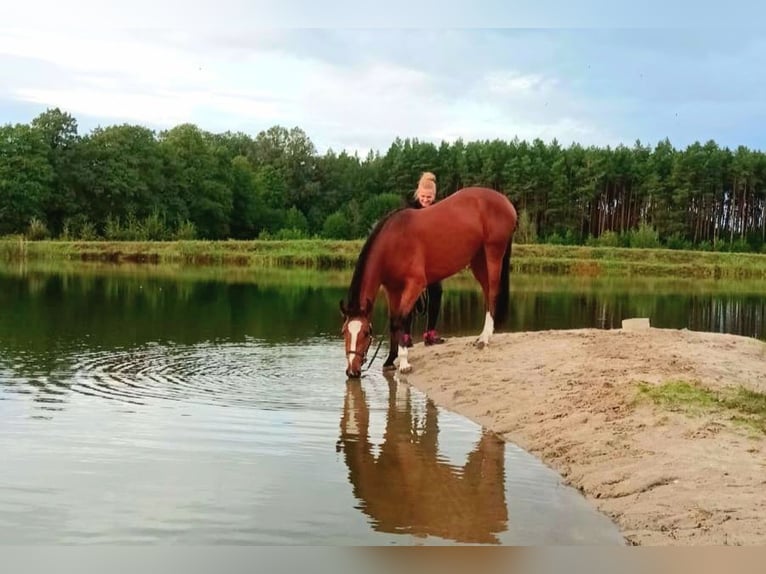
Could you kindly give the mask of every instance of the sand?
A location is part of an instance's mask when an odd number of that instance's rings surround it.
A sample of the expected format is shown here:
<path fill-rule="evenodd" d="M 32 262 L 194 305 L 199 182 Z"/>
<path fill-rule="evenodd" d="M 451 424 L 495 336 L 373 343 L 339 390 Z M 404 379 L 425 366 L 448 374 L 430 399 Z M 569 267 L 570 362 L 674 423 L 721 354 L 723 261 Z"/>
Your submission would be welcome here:
<path fill-rule="evenodd" d="M 628 544 L 645 545 L 766 544 L 766 441 L 762 431 L 734 420 L 730 410 L 710 408 L 689 412 L 658 404 L 639 391 L 639 382 L 658 385 L 672 381 L 697 383 L 715 391 L 738 386 L 766 393 L 766 343 L 750 338 L 722 334 L 652 328 L 638 331 L 586 329 L 495 334 L 489 347 L 479 351 L 472 344 L 475 337 L 448 339 L 443 345 L 424 347 L 420 342 L 409 351 L 413 372 L 399 378 L 424 392 L 438 405 L 468 417 L 540 458 L 618 525 Z"/>

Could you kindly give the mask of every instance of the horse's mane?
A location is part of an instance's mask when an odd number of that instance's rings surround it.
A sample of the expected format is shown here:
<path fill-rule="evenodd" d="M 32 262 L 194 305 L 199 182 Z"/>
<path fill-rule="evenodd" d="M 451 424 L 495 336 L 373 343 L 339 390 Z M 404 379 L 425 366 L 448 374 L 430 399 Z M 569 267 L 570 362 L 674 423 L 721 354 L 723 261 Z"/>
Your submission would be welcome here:
<path fill-rule="evenodd" d="M 361 311 L 361 303 L 359 299 L 360 295 L 361 285 L 365 267 L 372 247 L 381 230 L 391 217 L 402 211 L 412 209 L 410 206 L 406 206 L 392 210 L 381 218 L 373 228 L 364 244 L 357 260 L 347 296 L 348 308 L 349 312 L 357 312 Z"/>

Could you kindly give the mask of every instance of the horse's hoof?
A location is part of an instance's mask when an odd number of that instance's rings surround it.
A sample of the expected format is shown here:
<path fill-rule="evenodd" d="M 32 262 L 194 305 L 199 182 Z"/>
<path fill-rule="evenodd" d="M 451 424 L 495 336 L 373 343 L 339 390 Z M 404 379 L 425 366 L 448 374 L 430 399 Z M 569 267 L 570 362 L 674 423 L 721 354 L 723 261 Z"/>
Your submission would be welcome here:
<path fill-rule="evenodd" d="M 484 341 L 480 340 L 477 340 L 474 344 L 475 347 L 480 350 L 484 349 L 485 345 L 486 345 Z"/>
<path fill-rule="evenodd" d="M 399 372 L 403 374 L 406 374 L 412 372 L 412 366 L 410 365 L 406 365 L 408 366 L 401 367 L 399 368 Z"/>

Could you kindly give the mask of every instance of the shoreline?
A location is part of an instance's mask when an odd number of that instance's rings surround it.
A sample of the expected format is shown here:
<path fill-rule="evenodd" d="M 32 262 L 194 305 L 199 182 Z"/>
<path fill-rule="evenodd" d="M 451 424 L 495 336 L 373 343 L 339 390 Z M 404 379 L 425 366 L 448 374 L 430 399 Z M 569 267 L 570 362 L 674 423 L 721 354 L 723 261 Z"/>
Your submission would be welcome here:
<path fill-rule="evenodd" d="M 639 331 L 584 329 L 495 334 L 488 348 L 480 351 L 471 346 L 475 336 L 450 338 L 442 345 L 425 347 L 419 342 L 409 351 L 414 372 L 397 377 L 424 392 L 434 403 L 471 419 L 538 457 L 617 525 L 629 545 L 753 545 L 766 543 L 766 501 L 762 494 L 766 479 L 766 413 L 756 409 L 766 408 L 766 342 L 735 335 L 653 328 Z M 733 396 L 744 391 L 755 402 L 745 405 L 721 397 Z M 686 395 L 659 394 L 669 389 L 686 389 Z"/>
<path fill-rule="evenodd" d="M 203 266 L 239 268 L 254 271 L 267 268 L 333 270 L 353 270 L 363 241 L 315 239 L 291 240 L 224 240 L 216 241 L 194 240 L 164 241 L 70 241 L 52 240 L 28 241 L 22 238 L 0 238 L 0 261 L 29 261 L 131 264 L 152 266 L 163 265 Z M 511 259 L 512 275 L 521 274 L 559 275 L 578 277 L 680 277 L 702 279 L 766 279 L 766 253 L 689 250 L 676 250 L 665 248 L 640 248 L 514 243 Z"/>

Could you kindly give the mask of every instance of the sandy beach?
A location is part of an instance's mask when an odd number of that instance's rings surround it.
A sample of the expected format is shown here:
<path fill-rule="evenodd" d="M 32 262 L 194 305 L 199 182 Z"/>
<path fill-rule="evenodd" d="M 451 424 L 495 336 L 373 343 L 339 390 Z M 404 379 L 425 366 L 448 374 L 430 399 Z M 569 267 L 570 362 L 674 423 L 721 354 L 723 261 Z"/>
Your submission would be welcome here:
<path fill-rule="evenodd" d="M 479 350 L 472 346 L 474 337 L 451 338 L 441 345 L 426 348 L 420 342 L 409 351 L 414 372 L 399 377 L 427 394 L 436 404 L 466 416 L 539 457 L 617 524 L 629 545 L 754 545 L 766 543 L 766 437 L 760 412 L 749 411 L 731 398 L 744 389 L 757 392 L 747 396 L 758 404 L 766 390 L 766 343 L 754 339 L 722 334 L 651 328 L 637 331 L 588 329 L 495 334 L 489 347 Z M 675 400 L 671 390 L 695 389 Z"/>

